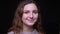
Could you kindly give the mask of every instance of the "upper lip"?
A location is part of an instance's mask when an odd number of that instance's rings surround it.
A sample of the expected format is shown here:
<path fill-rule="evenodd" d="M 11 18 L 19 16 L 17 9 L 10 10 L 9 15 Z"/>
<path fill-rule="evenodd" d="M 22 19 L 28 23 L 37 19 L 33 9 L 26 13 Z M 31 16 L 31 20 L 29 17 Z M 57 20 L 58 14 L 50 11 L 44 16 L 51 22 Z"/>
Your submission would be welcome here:
<path fill-rule="evenodd" d="M 33 19 L 28 19 L 29 21 L 33 21 Z"/>

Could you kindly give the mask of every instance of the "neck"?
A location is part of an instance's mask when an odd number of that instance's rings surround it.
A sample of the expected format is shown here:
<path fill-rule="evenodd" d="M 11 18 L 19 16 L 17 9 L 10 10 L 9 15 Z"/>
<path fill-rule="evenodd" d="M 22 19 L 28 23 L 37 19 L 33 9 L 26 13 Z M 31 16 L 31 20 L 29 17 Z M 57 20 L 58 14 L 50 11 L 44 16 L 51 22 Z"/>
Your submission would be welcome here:
<path fill-rule="evenodd" d="M 32 32 L 33 31 L 33 27 L 31 26 L 23 25 L 23 32 Z"/>

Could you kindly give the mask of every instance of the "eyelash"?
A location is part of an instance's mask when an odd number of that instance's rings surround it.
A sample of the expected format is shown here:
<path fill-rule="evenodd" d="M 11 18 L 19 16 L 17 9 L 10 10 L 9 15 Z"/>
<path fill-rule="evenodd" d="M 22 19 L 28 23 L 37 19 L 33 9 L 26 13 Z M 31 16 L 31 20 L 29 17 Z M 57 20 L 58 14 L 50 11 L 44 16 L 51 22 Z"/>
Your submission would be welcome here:
<path fill-rule="evenodd" d="M 36 13 L 35 14 L 39 12 L 35 11 L 32 13 Z"/>
<path fill-rule="evenodd" d="M 29 13 L 29 11 L 25 11 L 27 12 L 23 12 L 25 13 Z"/>
<path fill-rule="evenodd" d="M 35 12 L 35 14 L 39 12 L 35 11 L 33 11 L 34 14 Z M 27 14 L 28 12 L 29 14 L 29 11 L 25 11 L 27 12 L 23 12 Z"/>

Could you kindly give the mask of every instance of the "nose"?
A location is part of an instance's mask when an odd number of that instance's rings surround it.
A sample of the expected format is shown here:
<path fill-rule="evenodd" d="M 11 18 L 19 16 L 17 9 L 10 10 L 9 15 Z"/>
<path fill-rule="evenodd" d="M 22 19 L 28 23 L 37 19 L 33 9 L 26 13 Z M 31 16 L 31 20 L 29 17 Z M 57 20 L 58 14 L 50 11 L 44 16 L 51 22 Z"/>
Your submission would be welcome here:
<path fill-rule="evenodd" d="M 33 18 L 33 14 L 31 12 L 30 17 L 32 20 Z"/>

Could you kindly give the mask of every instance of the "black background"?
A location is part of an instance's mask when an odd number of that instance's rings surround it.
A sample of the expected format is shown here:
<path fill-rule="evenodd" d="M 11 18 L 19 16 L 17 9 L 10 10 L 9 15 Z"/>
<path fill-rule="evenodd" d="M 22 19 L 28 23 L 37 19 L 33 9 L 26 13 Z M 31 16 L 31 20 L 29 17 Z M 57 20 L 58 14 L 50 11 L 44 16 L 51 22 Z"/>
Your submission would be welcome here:
<path fill-rule="evenodd" d="M 57 34 L 58 30 L 58 23 L 56 23 L 56 18 L 57 10 L 54 8 L 57 8 L 56 5 L 55 1 L 42 0 L 41 0 L 42 8 L 43 8 L 42 11 L 42 16 L 43 20 L 42 18 L 43 22 L 43 26 L 45 30 L 47 33 L 45 34 Z M 0 33 L 2 34 L 6 34 L 7 31 L 10 26 L 14 15 L 14 11 L 16 10 L 18 2 L 18 0 L 9 0 L 5 1 L 7 0 L 4 0 L 0 1 L 0 9 L 1 7 L 0 12 L 0 16 L 1 14 L 0 19 L 1 23 L 0 21 L 0 25 L 1 29 L 0 27 Z"/>

